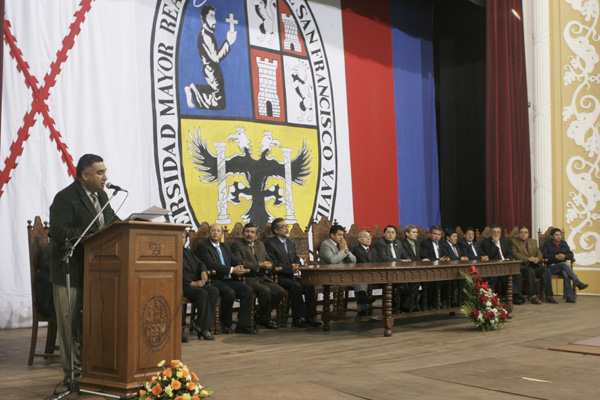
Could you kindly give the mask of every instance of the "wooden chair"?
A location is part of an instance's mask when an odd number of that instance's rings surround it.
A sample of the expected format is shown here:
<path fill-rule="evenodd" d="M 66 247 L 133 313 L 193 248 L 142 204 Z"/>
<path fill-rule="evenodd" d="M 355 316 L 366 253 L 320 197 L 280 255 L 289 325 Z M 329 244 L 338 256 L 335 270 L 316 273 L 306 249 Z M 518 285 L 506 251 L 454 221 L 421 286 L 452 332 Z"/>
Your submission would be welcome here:
<path fill-rule="evenodd" d="M 35 216 L 33 226 L 31 220 L 27 221 L 27 229 L 29 245 L 30 266 L 31 286 L 32 310 L 33 317 L 32 334 L 28 365 L 32 365 L 34 357 L 59 357 L 61 354 L 55 354 L 55 350 L 60 349 L 56 346 L 57 328 L 56 316 L 44 317 L 37 309 L 34 285 L 35 277 L 38 267 L 39 259 L 43 249 L 49 244 L 49 227 L 47 221 L 42 225 L 41 217 Z M 40 322 L 48 322 L 46 341 L 44 353 L 36 353 L 37 335 Z"/>

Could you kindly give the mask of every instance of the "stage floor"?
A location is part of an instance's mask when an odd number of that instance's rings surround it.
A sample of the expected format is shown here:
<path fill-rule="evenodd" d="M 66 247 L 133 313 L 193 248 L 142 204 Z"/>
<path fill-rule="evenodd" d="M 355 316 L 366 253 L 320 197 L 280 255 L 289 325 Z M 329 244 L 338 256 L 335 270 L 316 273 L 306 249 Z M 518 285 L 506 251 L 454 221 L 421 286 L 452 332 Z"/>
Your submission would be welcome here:
<path fill-rule="evenodd" d="M 478 332 L 463 315 L 396 320 L 392 337 L 384 338 L 380 322 L 333 322 L 328 333 L 319 328 L 301 329 L 289 327 L 277 330 L 261 330 L 259 335 L 219 335 L 211 342 L 190 338 L 190 342 L 182 345 L 182 359 L 200 378 L 201 383 L 215 388 L 213 399 L 457 399 L 505 399 L 528 398 L 543 399 L 598 398 L 597 372 L 600 361 L 599 356 L 549 350 L 555 347 L 597 337 L 600 331 L 600 296 L 579 295 L 577 304 L 551 304 L 515 306 L 513 319 L 497 331 Z M 36 358 L 32 367 L 27 366 L 31 329 L 0 330 L 0 372 L 3 376 L 0 399 L 43 399 L 51 395 L 62 374 L 59 362 Z M 101 397 L 82 395 L 78 399 L 96 399 Z M 42 329 L 39 336 L 44 339 L 46 329 Z"/>

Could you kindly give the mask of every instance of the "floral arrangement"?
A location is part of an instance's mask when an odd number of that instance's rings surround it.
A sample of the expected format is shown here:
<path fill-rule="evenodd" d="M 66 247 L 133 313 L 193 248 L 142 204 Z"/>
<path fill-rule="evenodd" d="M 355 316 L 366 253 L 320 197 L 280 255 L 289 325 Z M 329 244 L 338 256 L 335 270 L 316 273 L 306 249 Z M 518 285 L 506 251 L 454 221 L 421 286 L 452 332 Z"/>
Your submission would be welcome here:
<path fill-rule="evenodd" d="M 477 328 L 483 331 L 494 329 L 498 329 L 499 325 L 505 323 L 508 315 L 507 311 L 503 307 L 499 300 L 498 296 L 478 274 L 478 270 L 475 266 L 471 266 L 468 273 L 460 272 L 466 278 L 466 284 L 463 290 L 466 296 L 461 308 L 461 312 L 465 315 L 475 324 Z"/>
<path fill-rule="evenodd" d="M 180 400 L 197 400 L 208 397 L 213 394 L 213 390 L 208 387 L 204 387 L 198 383 L 199 379 L 195 373 L 189 371 L 189 368 L 178 360 L 172 360 L 170 367 L 165 368 L 165 359 L 158 364 L 158 367 L 163 367 L 163 371 L 152 377 L 150 381 L 146 381 L 143 385 L 143 388 L 139 390 L 139 395 L 138 400 L 155 400 L 159 399 Z"/>

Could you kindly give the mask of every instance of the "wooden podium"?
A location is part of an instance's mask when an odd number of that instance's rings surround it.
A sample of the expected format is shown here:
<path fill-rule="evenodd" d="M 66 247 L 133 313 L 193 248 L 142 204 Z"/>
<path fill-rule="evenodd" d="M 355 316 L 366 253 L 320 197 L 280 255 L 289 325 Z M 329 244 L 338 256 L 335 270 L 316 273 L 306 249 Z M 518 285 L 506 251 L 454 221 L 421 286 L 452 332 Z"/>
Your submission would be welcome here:
<path fill-rule="evenodd" d="M 84 241 L 85 253 L 83 303 L 82 378 L 78 381 L 81 388 L 124 396 L 136 391 L 142 379 L 149 380 L 153 373 L 161 369 L 156 366 L 162 360 L 181 359 L 181 323 L 183 232 L 189 225 L 143 222 L 124 221 L 114 223 Z"/>

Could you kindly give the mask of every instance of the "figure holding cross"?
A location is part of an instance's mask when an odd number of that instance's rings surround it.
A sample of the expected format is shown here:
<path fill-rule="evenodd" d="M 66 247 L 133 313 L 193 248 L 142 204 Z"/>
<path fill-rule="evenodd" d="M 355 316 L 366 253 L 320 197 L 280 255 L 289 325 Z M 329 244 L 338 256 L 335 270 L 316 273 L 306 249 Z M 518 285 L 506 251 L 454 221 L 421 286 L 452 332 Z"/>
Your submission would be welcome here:
<path fill-rule="evenodd" d="M 229 53 L 237 38 L 237 32 L 234 28 L 238 21 L 231 12 L 226 20 L 231 25 L 226 35 L 226 40 L 219 49 L 214 34 L 216 27 L 216 9 L 211 5 L 203 5 L 200 11 L 202 24 L 203 25 L 198 38 L 198 50 L 203 66 L 203 74 L 206 80 L 206 84 L 200 84 L 192 83 L 184 88 L 188 107 L 193 108 L 209 110 L 222 110 L 226 108 L 226 102 L 224 82 L 224 77 L 221 69 L 220 64 Z"/>

